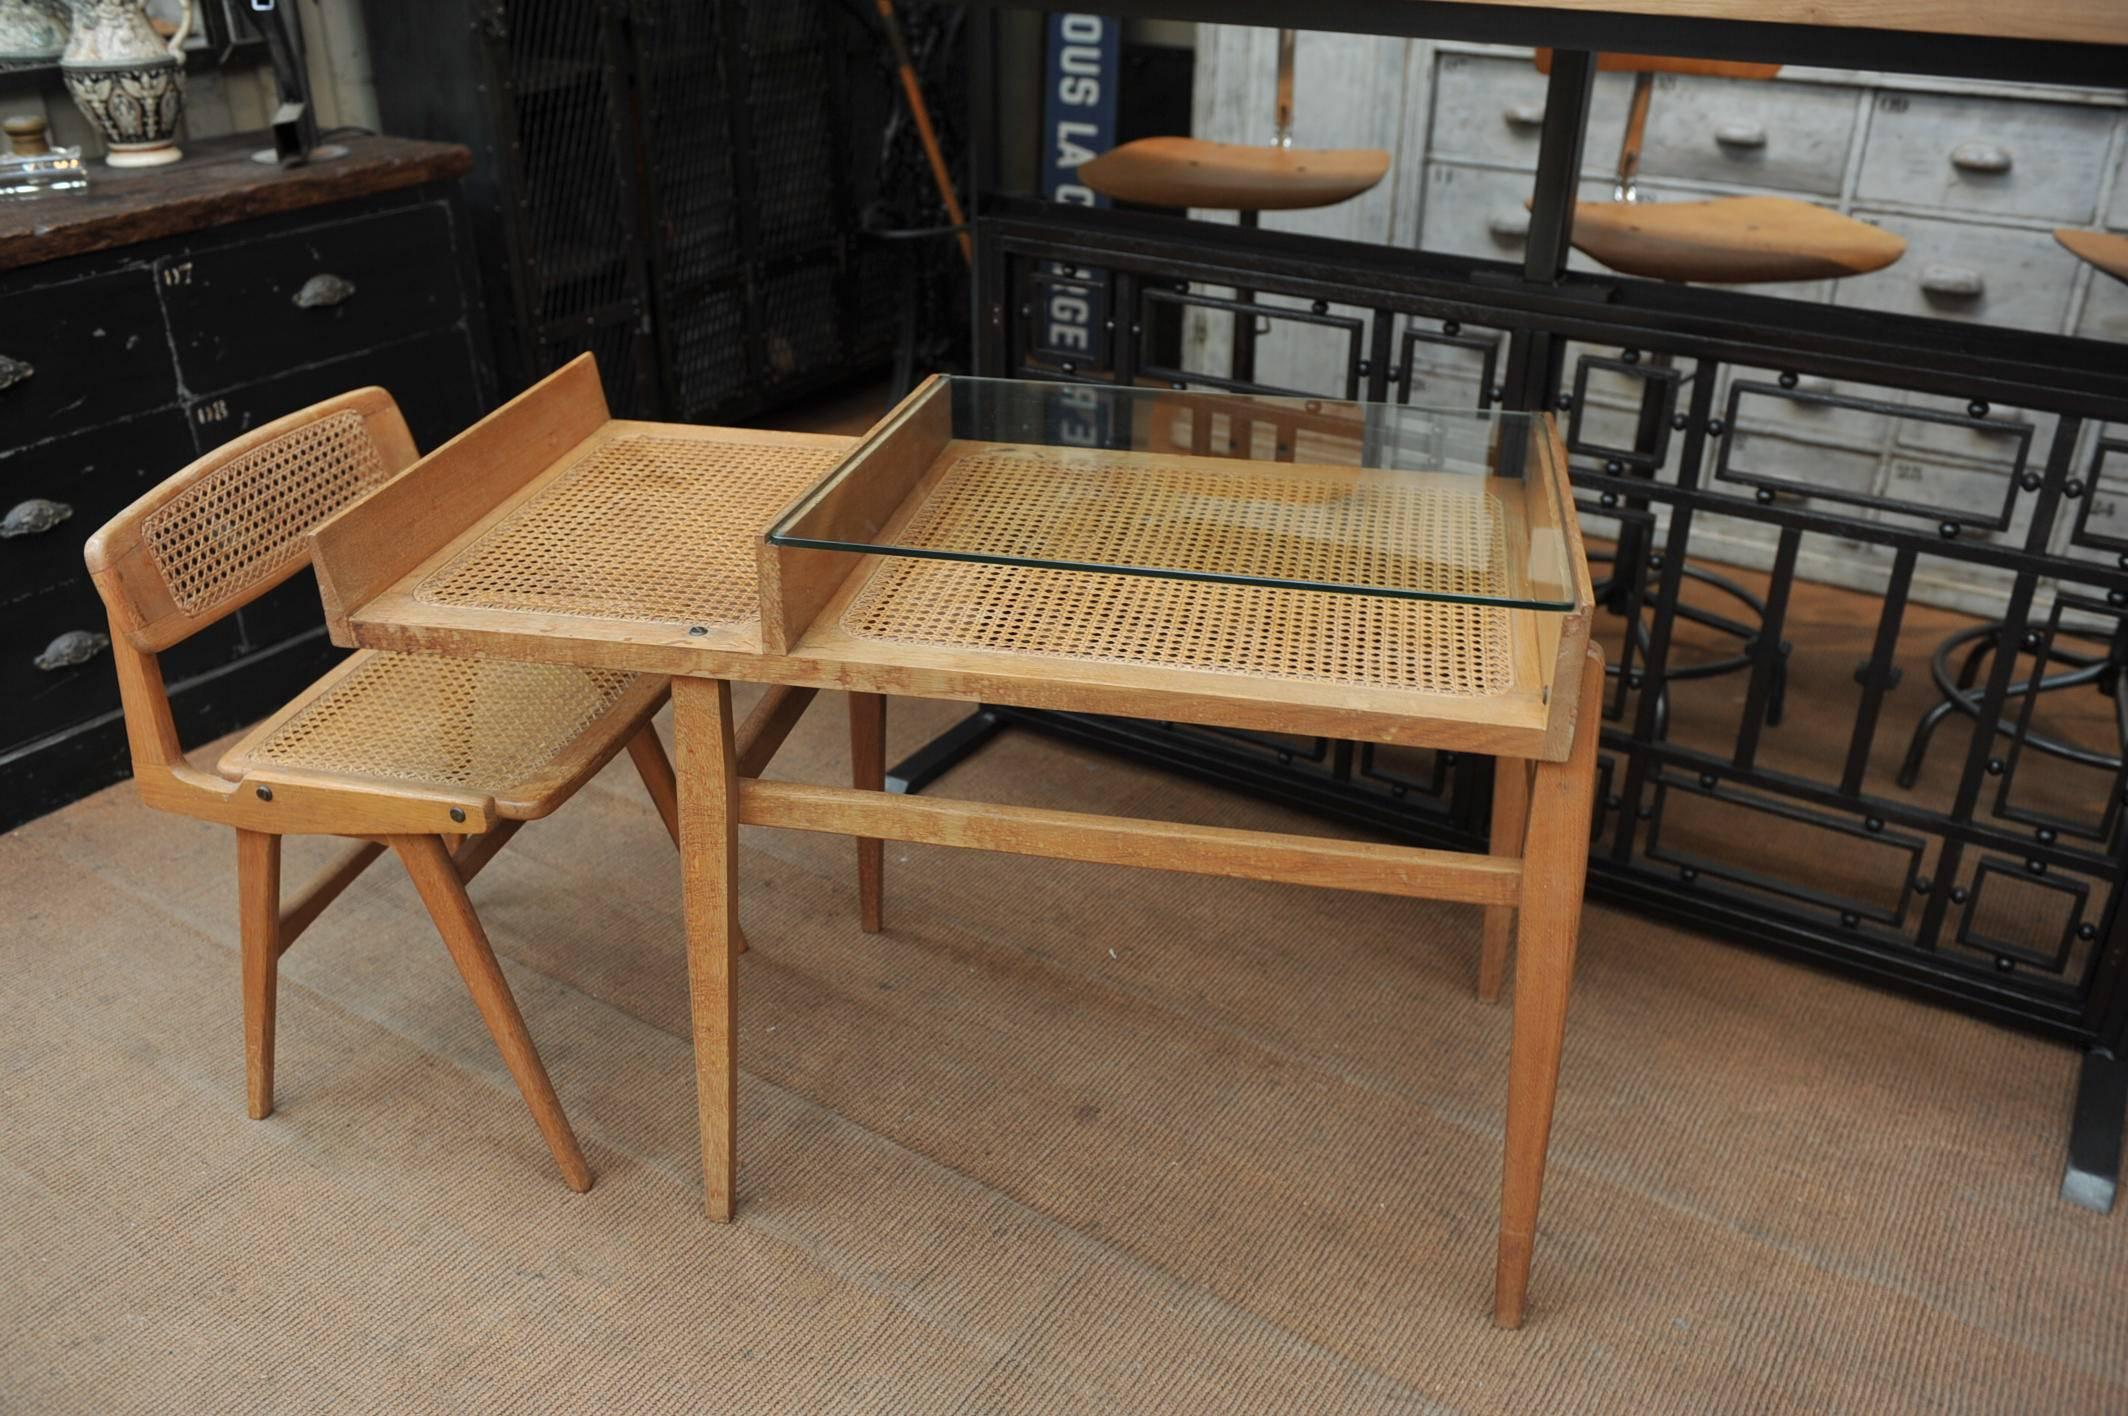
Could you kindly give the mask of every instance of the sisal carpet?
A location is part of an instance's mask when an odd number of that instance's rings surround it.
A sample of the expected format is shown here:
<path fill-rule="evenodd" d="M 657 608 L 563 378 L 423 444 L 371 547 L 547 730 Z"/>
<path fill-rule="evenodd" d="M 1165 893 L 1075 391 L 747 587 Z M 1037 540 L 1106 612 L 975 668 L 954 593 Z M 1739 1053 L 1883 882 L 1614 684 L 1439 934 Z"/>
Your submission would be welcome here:
<path fill-rule="evenodd" d="M 1527 1329 L 1500 1334 L 1487 1322 L 1509 1013 L 1474 1001 L 1475 909 L 889 845 L 887 934 L 860 934 L 848 842 L 749 829 L 743 842 L 741 1212 L 728 1229 L 700 1218 L 674 853 L 623 760 L 554 818 L 527 828 L 472 889 L 599 1179 L 588 1196 L 566 1192 L 411 890 L 388 858 L 348 892 L 283 961 L 277 1115 L 245 1120 L 229 833 L 143 810 L 124 785 L 0 838 L 0 1273 L 0 1410 L 117 1412 L 227 1409 L 899 1411 L 2123 1411 L 2128 1402 L 2128 1224 L 2056 1200 L 2074 1061 L 2069 1051 L 1601 908 L 1587 918 Z M 1015 733 L 946 778 L 940 794 L 1305 831 L 1323 828 L 1265 806 Z M 845 769 L 842 700 L 821 697 L 771 774 L 837 781 Z M 895 701 L 892 746 L 905 750 L 953 717 L 951 706 Z M 314 841 L 288 847 L 291 880 L 327 854 Z"/>

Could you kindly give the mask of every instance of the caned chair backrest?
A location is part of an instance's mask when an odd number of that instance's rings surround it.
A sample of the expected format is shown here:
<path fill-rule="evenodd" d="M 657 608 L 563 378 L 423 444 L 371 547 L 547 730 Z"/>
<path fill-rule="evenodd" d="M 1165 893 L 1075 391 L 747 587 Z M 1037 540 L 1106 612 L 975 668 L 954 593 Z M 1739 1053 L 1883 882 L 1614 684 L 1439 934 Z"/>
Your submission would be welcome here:
<path fill-rule="evenodd" d="M 156 655 L 275 588 L 309 563 L 308 534 L 313 526 L 416 461 L 413 439 L 395 403 L 382 388 L 366 388 L 322 402 L 258 428 L 209 453 L 142 496 L 89 538 L 84 557 L 109 615 L 112 646 L 136 782 L 150 806 L 224 820 L 233 786 L 187 764 Z"/>
<path fill-rule="evenodd" d="M 206 454 L 131 504 L 90 538 L 84 556 L 113 623 L 113 636 L 148 654 L 167 649 L 283 583 L 308 563 L 308 533 L 317 524 L 417 460 L 412 438 L 394 401 L 382 388 L 367 388 L 333 398 L 273 421 Z"/>

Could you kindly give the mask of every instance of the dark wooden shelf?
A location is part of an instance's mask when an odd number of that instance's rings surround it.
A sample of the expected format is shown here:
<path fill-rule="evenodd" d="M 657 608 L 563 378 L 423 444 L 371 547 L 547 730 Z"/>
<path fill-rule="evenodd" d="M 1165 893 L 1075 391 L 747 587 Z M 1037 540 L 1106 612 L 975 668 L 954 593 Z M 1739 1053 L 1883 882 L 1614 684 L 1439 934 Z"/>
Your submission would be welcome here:
<path fill-rule="evenodd" d="M 122 171 L 92 162 L 89 190 L 0 205 L 0 272 L 74 256 L 457 177 L 471 169 L 470 153 L 460 145 L 372 136 L 334 138 L 350 150 L 347 156 L 290 169 L 253 161 L 250 154 L 271 145 L 271 135 L 261 132 L 184 143 L 185 159 L 168 167 Z"/>

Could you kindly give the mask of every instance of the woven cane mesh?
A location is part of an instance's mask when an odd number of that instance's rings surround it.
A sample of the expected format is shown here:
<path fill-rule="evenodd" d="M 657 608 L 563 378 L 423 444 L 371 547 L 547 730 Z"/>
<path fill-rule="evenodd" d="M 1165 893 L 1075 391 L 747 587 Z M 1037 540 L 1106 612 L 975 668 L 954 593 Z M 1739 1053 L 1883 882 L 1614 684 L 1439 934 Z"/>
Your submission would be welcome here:
<path fill-rule="evenodd" d="M 726 625 L 759 615 L 755 539 L 779 510 L 840 459 L 838 449 L 645 436 L 617 438 L 568 470 L 428 577 L 415 589 L 416 600 L 432 604 L 698 625 Z"/>
<path fill-rule="evenodd" d="M 360 413 L 350 410 L 329 415 L 241 455 L 203 477 L 144 519 L 141 533 L 176 605 L 192 616 L 204 614 L 268 580 L 307 555 L 306 536 L 315 525 L 388 476 Z"/>
<path fill-rule="evenodd" d="M 973 455 L 952 466 L 896 538 L 903 545 L 1097 563 L 1121 563 L 1479 595 L 1504 594 L 1505 537 L 1498 500 L 1474 488 L 1378 482 L 1363 489 L 1275 469 L 1178 471 L 1159 477 L 1014 453 Z M 843 628 L 865 638 L 1472 696 L 1500 694 L 1511 685 L 1509 618 L 1501 608 L 1367 595 L 935 560 L 893 559 L 884 563 L 844 611 Z"/>
<path fill-rule="evenodd" d="M 464 788 L 498 796 L 531 779 L 619 700 L 635 676 L 616 671 L 415 654 L 375 654 L 251 749 L 250 760 L 257 764 Z"/>

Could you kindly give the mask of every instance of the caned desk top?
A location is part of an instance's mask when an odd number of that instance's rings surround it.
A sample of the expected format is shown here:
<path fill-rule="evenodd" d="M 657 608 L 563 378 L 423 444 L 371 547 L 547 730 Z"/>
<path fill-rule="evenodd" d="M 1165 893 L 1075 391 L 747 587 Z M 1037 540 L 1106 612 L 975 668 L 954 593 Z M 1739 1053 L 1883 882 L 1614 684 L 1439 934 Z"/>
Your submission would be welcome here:
<path fill-rule="evenodd" d="M 1541 457 L 1527 479 L 1476 476 L 1455 506 L 1505 505 L 1509 535 L 1551 516 L 1559 610 L 1295 588 L 1281 583 L 1224 583 L 917 554 L 877 554 L 771 542 L 764 534 L 785 508 L 815 488 L 816 524 L 865 524 L 883 540 L 908 540 L 912 520 L 939 519 L 938 466 L 966 460 L 963 444 L 876 437 L 863 446 L 879 463 L 870 478 L 830 478 L 858 446 L 846 438 L 610 420 L 587 360 L 538 386 L 319 529 L 313 551 L 335 641 L 363 647 L 464 653 L 665 673 L 1111 713 L 1558 760 L 1568 747 L 1591 596 L 1559 458 Z M 885 427 L 891 432 L 941 402 L 928 384 Z M 1291 481 L 1341 472 L 1267 463 Z"/>

